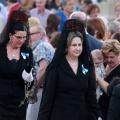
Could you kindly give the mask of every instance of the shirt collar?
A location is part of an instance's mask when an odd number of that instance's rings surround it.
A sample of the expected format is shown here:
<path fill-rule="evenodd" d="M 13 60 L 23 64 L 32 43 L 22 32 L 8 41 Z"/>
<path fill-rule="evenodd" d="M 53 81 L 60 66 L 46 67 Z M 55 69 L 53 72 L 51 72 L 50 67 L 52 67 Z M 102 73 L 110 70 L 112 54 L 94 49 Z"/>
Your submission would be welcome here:
<path fill-rule="evenodd" d="M 47 41 L 46 38 L 42 38 L 44 39 L 38 41 L 33 47 L 33 51 L 40 43 Z"/>
<path fill-rule="evenodd" d="M 45 15 L 46 10 L 45 8 L 43 13 L 39 13 L 38 9 L 37 8 L 37 13 L 41 15 Z"/>

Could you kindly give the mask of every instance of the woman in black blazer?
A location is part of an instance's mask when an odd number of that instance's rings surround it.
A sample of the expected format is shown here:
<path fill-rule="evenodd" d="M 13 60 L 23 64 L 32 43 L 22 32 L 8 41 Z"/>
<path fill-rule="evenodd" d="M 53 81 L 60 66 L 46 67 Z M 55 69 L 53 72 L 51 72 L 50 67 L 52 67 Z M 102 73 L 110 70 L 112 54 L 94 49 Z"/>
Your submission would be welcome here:
<path fill-rule="evenodd" d="M 51 63 L 47 69 L 46 75 L 44 83 L 43 94 L 42 100 L 40 108 L 40 115 L 39 120 L 88 120 L 89 118 L 89 111 L 90 111 L 95 115 L 96 119 L 101 116 L 100 109 L 97 103 L 96 96 L 96 83 L 94 71 L 93 64 L 89 51 L 89 47 L 87 42 L 85 33 L 84 28 L 82 23 L 76 20 L 71 19 L 66 21 L 60 37 L 59 43 L 54 57 Z"/>

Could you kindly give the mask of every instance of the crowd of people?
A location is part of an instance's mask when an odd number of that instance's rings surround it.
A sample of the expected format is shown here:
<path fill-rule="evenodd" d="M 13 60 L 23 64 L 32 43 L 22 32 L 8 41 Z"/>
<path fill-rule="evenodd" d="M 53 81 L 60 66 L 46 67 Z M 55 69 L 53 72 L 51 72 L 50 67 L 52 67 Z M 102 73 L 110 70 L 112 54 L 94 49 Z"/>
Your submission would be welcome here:
<path fill-rule="evenodd" d="M 104 16 L 100 15 L 100 8 L 98 4 L 99 0 L 18 0 L 7 0 L 5 1 L 0 1 L 0 120 L 119 120 L 120 118 L 120 72 L 119 74 L 120 66 L 120 2 L 116 3 L 114 7 L 116 18 L 109 20 Z"/>

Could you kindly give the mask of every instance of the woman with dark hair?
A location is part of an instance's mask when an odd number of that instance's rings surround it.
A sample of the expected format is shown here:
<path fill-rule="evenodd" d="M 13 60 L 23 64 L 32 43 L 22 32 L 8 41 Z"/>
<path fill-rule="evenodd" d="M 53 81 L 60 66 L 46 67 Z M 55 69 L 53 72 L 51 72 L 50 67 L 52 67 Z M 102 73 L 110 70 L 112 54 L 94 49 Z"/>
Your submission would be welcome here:
<path fill-rule="evenodd" d="M 51 38 L 51 34 L 56 31 L 58 31 L 58 28 L 60 24 L 60 19 L 59 15 L 55 14 L 50 14 L 47 19 L 46 33 L 49 38 Z"/>
<path fill-rule="evenodd" d="M 69 20 L 67 20 L 64 25 L 60 38 L 58 46 L 53 59 L 49 66 L 48 66 L 46 74 L 44 83 L 42 100 L 40 108 L 40 120 L 88 120 L 89 118 L 88 107 L 89 105 L 89 110 L 95 115 L 96 119 L 100 118 L 101 114 L 100 109 L 97 103 L 96 96 L 96 83 L 94 69 L 93 63 L 90 54 L 90 52 L 83 24 L 80 21 L 73 19 Z"/>
<path fill-rule="evenodd" d="M 0 36 L 0 120 L 25 120 L 26 116 L 27 101 L 26 100 L 26 89 L 27 91 L 26 84 L 27 82 L 32 81 L 32 71 L 31 69 L 33 62 L 32 50 L 30 49 L 29 44 L 30 39 L 29 34 L 29 27 L 27 23 L 28 22 L 28 18 L 26 14 L 22 12 L 17 10 L 17 11 L 12 12 L 11 16 Z"/>

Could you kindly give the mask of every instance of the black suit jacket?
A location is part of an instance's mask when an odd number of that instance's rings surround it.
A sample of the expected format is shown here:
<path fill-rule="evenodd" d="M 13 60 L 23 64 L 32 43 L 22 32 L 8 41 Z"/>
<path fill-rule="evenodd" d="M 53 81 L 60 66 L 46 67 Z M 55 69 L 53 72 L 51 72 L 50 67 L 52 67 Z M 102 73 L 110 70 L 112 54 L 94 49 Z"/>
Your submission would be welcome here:
<path fill-rule="evenodd" d="M 97 49 L 101 49 L 102 47 L 102 42 L 101 42 L 89 34 L 85 34 L 87 35 L 87 38 L 90 48 L 91 51 Z"/>
<path fill-rule="evenodd" d="M 47 73 L 44 86 L 42 99 L 40 109 L 40 116 L 39 120 L 88 120 L 88 111 L 87 104 L 89 104 L 91 109 L 92 110 L 97 114 L 100 109 L 99 109 L 96 98 L 96 94 L 95 90 L 96 90 L 95 84 L 95 80 L 89 80 L 89 69 L 88 72 L 84 73 L 82 68 L 81 65 L 83 64 L 85 68 L 88 69 L 88 67 L 84 65 L 84 63 L 79 63 L 77 74 L 76 76 L 65 58 L 64 57 L 61 63 L 58 67 L 54 67 L 50 69 Z"/>
<path fill-rule="evenodd" d="M 118 85 L 114 87 L 113 92 L 111 97 L 109 109 L 108 116 L 107 120 L 120 120 L 120 84 L 118 84 Z"/>

